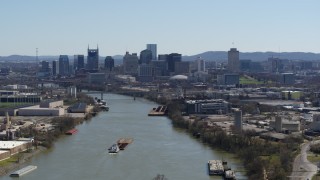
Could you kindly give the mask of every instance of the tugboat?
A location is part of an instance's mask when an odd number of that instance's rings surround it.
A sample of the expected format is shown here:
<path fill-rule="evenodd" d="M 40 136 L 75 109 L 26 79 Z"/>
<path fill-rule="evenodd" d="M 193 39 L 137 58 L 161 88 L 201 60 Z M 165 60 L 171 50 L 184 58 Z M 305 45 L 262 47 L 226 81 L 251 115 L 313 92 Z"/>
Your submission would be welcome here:
<path fill-rule="evenodd" d="M 228 171 L 225 171 L 225 178 L 223 179 L 228 180 L 236 180 L 236 177 L 234 171 L 230 170 L 226 170 Z"/>
<path fill-rule="evenodd" d="M 114 144 L 108 149 L 109 153 L 118 153 L 120 150 L 117 144 Z"/>

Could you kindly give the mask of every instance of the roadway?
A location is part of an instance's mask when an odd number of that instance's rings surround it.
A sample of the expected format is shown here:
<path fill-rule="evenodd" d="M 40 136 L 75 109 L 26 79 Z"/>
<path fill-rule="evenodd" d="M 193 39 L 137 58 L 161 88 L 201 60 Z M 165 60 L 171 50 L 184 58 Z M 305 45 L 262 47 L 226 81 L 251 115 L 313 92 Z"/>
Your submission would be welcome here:
<path fill-rule="evenodd" d="M 301 145 L 301 153 L 295 158 L 293 166 L 293 171 L 290 177 L 291 180 L 311 180 L 313 176 L 317 173 L 317 166 L 314 164 L 308 161 L 307 156 L 307 152 L 309 151 L 311 142 L 308 142 Z"/>

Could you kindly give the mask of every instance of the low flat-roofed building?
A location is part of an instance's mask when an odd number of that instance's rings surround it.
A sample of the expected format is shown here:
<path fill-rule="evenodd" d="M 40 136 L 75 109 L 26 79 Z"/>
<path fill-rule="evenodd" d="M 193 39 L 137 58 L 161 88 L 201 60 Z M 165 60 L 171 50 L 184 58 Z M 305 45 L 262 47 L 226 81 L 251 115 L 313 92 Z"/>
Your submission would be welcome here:
<path fill-rule="evenodd" d="M 65 112 L 63 108 L 40 108 L 39 105 L 35 105 L 37 106 L 33 106 L 24 108 L 20 108 L 18 114 L 20 116 L 61 116 L 65 114 Z"/>
<path fill-rule="evenodd" d="M 30 142 L 18 141 L 0 141 L 0 150 L 5 150 L 10 152 L 10 155 L 12 155 L 17 153 L 22 152 L 28 149 L 32 144 Z"/>
<path fill-rule="evenodd" d="M 298 121 L 292 121 L 286 120 L 282 120 L 282 130 L 287 130 L 293 132 L 301 131 L 300 130 L 300 122 Z M 276 126 L 275 125 L 275 121 L 270 121 L 270 127 L 274 128 L 274 130 Z"/>
<path fill-rule="evenodd" d="M 271 132 L 268 132 L 260 134 L 260 137 L 264 139 L 267 139 L 275 141 L 281 141 L 285 139 L 288 135 L 280 133 Z"/>
<path fill-rule="evenodd" d="M 57 100 L 59 101 L 53 100 L 46 100 L 48 101 L 44 101 L 40 102 L 40 108 L 52 108 L 63 107 L 64 103 L 63 104 L 63 100 Z"/>

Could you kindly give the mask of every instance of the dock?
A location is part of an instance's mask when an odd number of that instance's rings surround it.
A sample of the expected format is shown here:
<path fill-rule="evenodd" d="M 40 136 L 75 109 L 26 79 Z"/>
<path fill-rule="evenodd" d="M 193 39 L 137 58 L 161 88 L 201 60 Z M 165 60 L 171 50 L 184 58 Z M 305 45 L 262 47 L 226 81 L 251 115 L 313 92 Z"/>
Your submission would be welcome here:
<path fill-rule="evenodd" d="M 167 106 L 158 106 L 157 108 L 153 108 L 149 113 L 148 116 L 163 116 L 167 115 L 167 111 L 168 112 Z"/>
<path fill-rule="evenodd" d="M 20 177 L 38 168 L 37 167 L 37 166 L 36 166 L 31 165 L 27 166 L 10 174 L 11 177 Z"/>
<path fill-rule="evenodd" d="M 117 142 L 117 144 L 120 150 L 124 150 L 127 146 L 128 145 L 132 143 L 133 142 L 133 138 L 120 138 Z"/>

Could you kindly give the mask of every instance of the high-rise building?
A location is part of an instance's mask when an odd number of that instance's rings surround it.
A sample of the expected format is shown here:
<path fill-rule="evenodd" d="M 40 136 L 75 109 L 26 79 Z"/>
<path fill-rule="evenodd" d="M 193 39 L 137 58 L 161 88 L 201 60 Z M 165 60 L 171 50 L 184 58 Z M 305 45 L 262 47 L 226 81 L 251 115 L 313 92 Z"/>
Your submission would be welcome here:
<path fill-rule="evenodd" d="M 198 71 L 205 72 L 205 67 L 206 69 L 205 64 L 206 64 L 205 60 L 200 57 L 198 57 L 197 61 L 196 59 L 197 71 L 200 72 Z"/>
<path fill-rule="evenodd" d="M 239 53 L 239 51 L 235 48 L 231 48 L 229 52 L 228 50 L 228 71 L 232 73 L 236 73 L 240 71 Z"/>
<path fill-rule="evenodd" d="M 76 70 L 79 70 L 84 68 L 84 55 L 75 55 L 74 58 L 74 67 L 72 67 Z"/>
<path fill-rule="evenodd" d="M 88 48 L 87 64 L 87 69 L 90 70 L 98 70 L 99 68 L 99 50 L 97 46 L 97 49 L 89 49 L 89 46 Z"/>
<path fill-rule="evenodd" d="M 167 58 L 168 68 L 169 72 L 175 72 L 175 63 L 177 62 L 181 62 L 182 58 L 181 54 L 176 53 L 173 53 L 169 54 Z"/>
<path fill-rule="evenodd" d="M 137 54 L 138 53 L 134 53 L 130 54 L 129 52 L 126 52 L 125 56 L 123 58 L 124 73 L 127 74 L 133 75 L 137 75 L 138 71 L 139 60 Z"/>
<path fill-rule="evenodd" d="M 167 61 L 168 55 L 169 54 L 159 54 L 158 56 L 158 60 L 163 60 Z"/>
<path fill-rule="evenodd" d="M 58 62 L 56 61 L 52 61 L 52 75 L 55 76 L 59 73 L 58 71 L 59 67 L 58 66 Z"/>
<path fill-rule="evenodd" d="M 153 79 L 153 66 L 150 64 L 142 64 L 138 66 L 138 80 L 141 82 L 151 82 Z"/>
<path fill-rule="evenodd" d="M 49 66 L 49 62 L 47 61 L 42 61 L 41 64 L 41 72 L 49 72 L 50 70 Z"/>
<path fill-rule="evenodd" d="M 139 64 L 149 64 L 153 58 L 153 52 L 150 50 L 147 49 L 140 52 L 140 59 Z"/>
<path fill-rule="evenodd" d="M 178 62 L 175 62 L 175 74 L 184 74 L 189 75 L 190 71 L 190 62 L 186 61 L 182 61 Z"/>
<path fill-rule="evenodd" d="M 154 76 L 166 76 L 168 74 L 167 71 L 168 67 L 167 69 L 167 62 L 164 60 L 153 60 L 155 61 L 151 61 L 152 67 L 153 65 L 154 72 Z"/>
<path fill-rule="evenodd" d="M 60 55 L 59 60 L 59 74 L 63 76 L 65 76 L 69 75 L 69 59 L 67 55 Z"/>
<path fill-rule="evenodd" d="M 242 122 L 243 124 L 242 119 L 242 111 L 237 109 L 237 110 L 234 111 L 234 124 L 236 131 L 241 132 L 242 130 Z"/>
<path fill-rule="evenodd" d="M 295 83 L 295 78 L 293 73 L 282 73 L 280 76 L 280 83 L 283 84 L 291 85 Z"/>
<path fill-rule="evenodd" d="M 241 59 L 240 62 L 240 70 L 243 72 L 250 72 L 251 70 L 251 65 L 252 61 L 249 59 Z"/>
<path fill-rule="evenodd" d="M 148 50 L 152 51 L 152 60 L 157 60 L 157 44 L 147 44 L 147 50 Z"/>
<path fill-rule="evenodd" d="M 114 67 L 114 60 L 111 56 L 107 56 L 105 59 L 104 66 L 104 68 L 110 71 L 112 71 Z"/>

